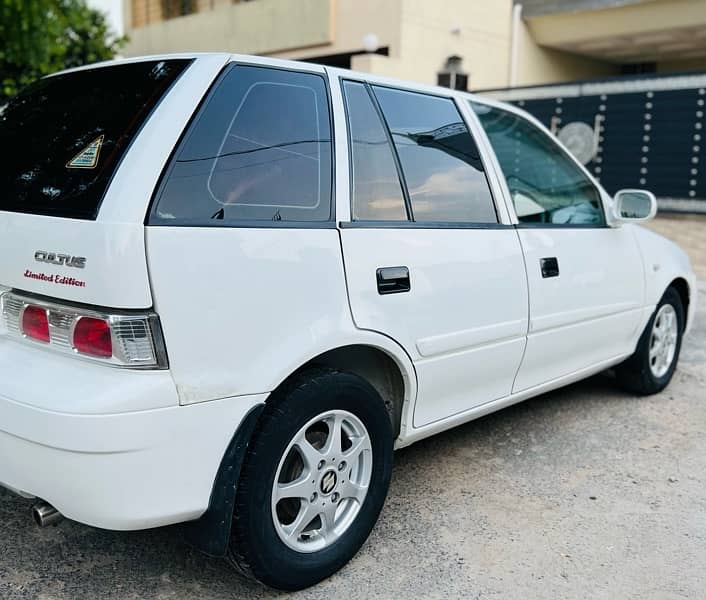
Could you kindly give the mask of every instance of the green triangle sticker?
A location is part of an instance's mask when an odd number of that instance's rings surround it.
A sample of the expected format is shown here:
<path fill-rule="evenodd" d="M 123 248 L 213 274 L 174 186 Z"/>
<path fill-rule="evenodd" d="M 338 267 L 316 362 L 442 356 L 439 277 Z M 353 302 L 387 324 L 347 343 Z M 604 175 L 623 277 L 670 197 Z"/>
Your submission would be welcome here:
<path fill-rule="evenodd" d="M 66 166 L 68 168 L 92 169 L 96 167 L 98 161 L 100 150 L 102 146 L 105 135 L 101 135 L 93 141 L 69 161 Z"/>

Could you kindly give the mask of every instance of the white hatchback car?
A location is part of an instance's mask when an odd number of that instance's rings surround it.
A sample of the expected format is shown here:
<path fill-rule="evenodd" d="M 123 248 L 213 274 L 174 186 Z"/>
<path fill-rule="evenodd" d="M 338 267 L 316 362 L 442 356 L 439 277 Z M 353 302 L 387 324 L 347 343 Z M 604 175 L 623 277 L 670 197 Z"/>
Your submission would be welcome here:
<path fill-rule="evenodd" d="M 54 521 L 59 514 L 102 529 L 133 530 L 183 522 L 188 540 L 211 555 L 228 557 L 239 570 L 277 588 L 298 589 L 315 583 L 343 566 L 366 540 L 382 507 L 391 477 L 393 449 L 613 366 L 622 386 L 637 394 L 657 393 L 668 384 L 676 367 L 681 341 L 694 313 L 694 277 L 686 255 L 672 243 L 632 223 L 653 217 L 656 204 L 650 193 L 628 189 L 611 198 L 539 123 L 518 109 L 467 94 L 314 65 L 226 54 L 144 57 L 65 72 L 40 80 L 8 103 L 0 115 L 0 253 L 0 483 L 25 497 L 41 499 L 33 509 L 39 524 Z"/>

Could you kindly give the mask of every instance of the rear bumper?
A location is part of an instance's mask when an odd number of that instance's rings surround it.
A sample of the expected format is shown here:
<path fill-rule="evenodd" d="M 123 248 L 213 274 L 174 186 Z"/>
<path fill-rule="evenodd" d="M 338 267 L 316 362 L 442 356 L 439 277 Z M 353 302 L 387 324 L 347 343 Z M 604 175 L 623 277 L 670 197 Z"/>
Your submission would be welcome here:
<path fill-rule="evenodd" d="M 39 497 L 52 504 L 68 518 L 96 527 L 119 530 L 145 529 L 198 518 L 207 509 L 214 480 L 222 457 L 239 424 L 252 407 L 264 401 L 265 395 L 244 396 L 185 406 L 174 405 L 159 408 L 95 414 L 103 404 L 111 405 L 121 393 L 130 394 L 130 405 L 150 405 L 158 388 L 176 398 L 174 385 L 168 372 L 155 373 L 155 378 L 145 385 L 144 374 L 99 367 L 104 377 L 93 377 L 92 365 L 83 365 L 85 376 L 78 381 L 71 377 L 60 377 L 53 370 L 65 360 L 43 352 L 33 352 L 32 364 L 17 359 L 25 352 L 0 336 L 0 485 L 26 496 Z M 70 411 L 71 407 L 82 407 L 89 398 L 94 414 Z M 34 373 L 23 395 L 21 382 L 30 372 Z M 37 406 L 33 400 L 44 388 L 43 406 Z"/>
<path fill-rule="evenodd" d="M 196 405 L 122 414 L 91 416 L 59 414 L 40 410 L 0 397 L 0 484 L 23 494 L 43 498 L 68 518 L 97 527 L 120 530 L 144 529 L 198 518 L 207 509 L 214 480 L 222 457 L 237 427 L 252 406 L 265 400 L 263 396 L 248 396 L 217 401 Z"/>

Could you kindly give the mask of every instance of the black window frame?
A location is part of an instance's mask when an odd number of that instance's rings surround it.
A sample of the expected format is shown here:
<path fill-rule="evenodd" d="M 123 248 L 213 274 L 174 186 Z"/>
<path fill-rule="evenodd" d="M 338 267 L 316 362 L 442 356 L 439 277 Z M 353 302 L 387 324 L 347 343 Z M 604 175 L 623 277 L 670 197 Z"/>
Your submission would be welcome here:
<path fill-rule="evenodd" d="M 225 228 L 308 229 L 336 229 L 336 154 L 335 143 L 336 137 L 334 111 L 331 91 L 327 74 L 315 70 L 295 69 L 249 61 L 231 61 L 222 69 L 198 104 L 167 160 L 151 198 L 144 223 L 148 227 Z M 317 76 L 322 79 L 326 93 L 331 135 L 330 147 L 331 159 L 331 179 L 329 201 L 329 216 L 328 220 L 308 221 L 277 221 L 257 219 L 242 219 L 224 220 L 209 218 L 199 220 L 178 218 L 165 220 L 156 215 L 157 206 L 176 163 L 176 158 L 183 150 L 189 136 L 203 116 L 204 112 L 223 81 L 239 66 L 252 67 Z"/>
<path fill-rule="evenodd" d="M 518 229 L 606 229 L 611 228 L 608 218 L 601 187 L 597 185 L 592 176 L 558 140 L 544 129 L 522 114 L 512 109 L 498 106 L 472 98 L 466 100 L 475 114 L 475 106 L 482 106 L 509 114 L 524 122 L 543 136 L 572 164 L 585 176 L 586 180 L 596 191 L 603 222 L 599 224 L 583 223 L 555 223 L 519 221 L 514 203 L 506 177 L 491 141 L 479 117 L 477 117 L 488 139 L 488 144 L 498 163 L 499 173 L 507 189 L 508 197 L 508 209 L 517 221 L 514 227 Z"/>
<path fill-rule="evenodd" d="M 412 210 L 406 182 L 390 131 L 380 107 L 368 82 L 341 78 L 340 84 L 343 101 L 346 125 L 348 145 L 349 189 L 349 203 L 351 214 L 351 222 L 379 222 L 379 220 L 359 220 L 353 218 L 354 180 L 350 175 L 354 172 L 353 161 L 353 144 L 351 123 L 348 99 L 345 88 L 345 83 L 359 84 L 363 86 L 370 100 L 382 128 L 390 150 L 396 170 L 407 217 L 406 221 L 402 219 L 387 222 L 398 222 L 402 224 L 412 222 Z"/>
<path fill-rule="evenodd" d="M 512 229 L 513 225 L 502 222 L 497 196 L 490 179 L 485 146 L 478 141 L 458 99 L 455 95 L 424 91 L 361 79 L 340 76 L 339 83 L 343 101 L 349 150 L 348 155 L 349 174 L 352 173 L 352 161 L 350 121 L 344 85 L 345 82 L 363 84 L 381 121 L 391 148 L 407 211 L 407 220 L 392 221 L 376 220 L 353 220 L 353 180 L 349 176 L 349 200 L 350 220 L 346 222 L 339 222 L 339 228 L 353 228 L 390 229 L 397 228 L 420 229 Z M 425 95 L 429 97 L 451 101 L 458 113 L 478 151 L 496 219 L 495 223 L 464 221 L 414 221 L 407 183 L 390 129 L 372 87 L 383 88 L 403 92 Z"/>

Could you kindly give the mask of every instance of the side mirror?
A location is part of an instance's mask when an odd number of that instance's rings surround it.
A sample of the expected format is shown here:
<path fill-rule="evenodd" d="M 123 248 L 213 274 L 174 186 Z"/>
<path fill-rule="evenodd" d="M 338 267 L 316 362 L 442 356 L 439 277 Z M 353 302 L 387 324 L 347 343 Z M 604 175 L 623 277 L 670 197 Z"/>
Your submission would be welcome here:
<path fill-rule="evenodd" d="M 614 197 L 613 208 L 613 212 L 614 220 L 619 223 L 626 222 L 644 222 L 653 219 L 657 212 L 657 202 L 654 194 L 645 190 L 629 189 L 625 189 L 617 192 Z"/>

